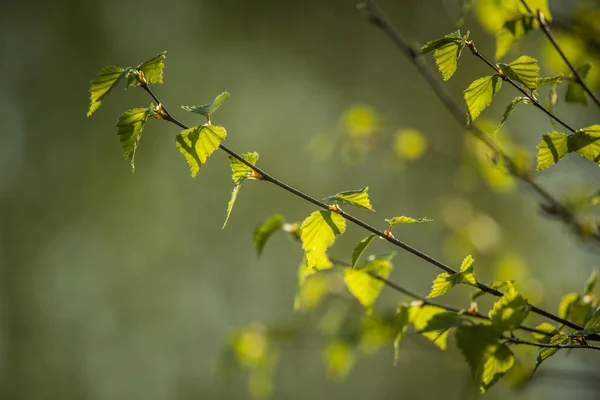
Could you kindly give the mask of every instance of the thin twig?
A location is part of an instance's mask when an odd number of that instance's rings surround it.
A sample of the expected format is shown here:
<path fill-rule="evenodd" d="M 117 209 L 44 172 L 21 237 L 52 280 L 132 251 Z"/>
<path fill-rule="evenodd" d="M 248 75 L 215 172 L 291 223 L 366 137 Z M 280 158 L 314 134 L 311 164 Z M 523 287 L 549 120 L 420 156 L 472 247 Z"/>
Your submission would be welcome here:
<path fill-rule="evenodd" d="M 577 70 L 565 54 L 557 42 L 548 25 L 541 10 L 537 9 L 537 13 L 534 13 L 525 0 L 521 0 L 521 2 L 532 17 L 535 16 L 539 23 L 541 29 L 567 65 L 571 71 L 575 79 L 579 84 L 593 100 L 596 105 L 600 108 L 600 101 L 583 79 Z"/>
<path fill-rule="evenodd" d="M 260 176 L 260 179 L 272 183 L 289 192 L 323 209 L 335 212 L 347 220 L 353 223 L 424 260 L 431 264 L 448 273 L 453 274 L 459 272 L 446 264 L 394 237 L 390 234 L 380 230 L 349 214 L 337 207 L 333 207 L 307 194 L 302 192 L 283 182 L 277 179 L 265 171 L 254 165 L 221 143 L 218 147 L 251 169 Z M 189 129 L 189 127 L 173 117 L 148 84 L 143 83 L 140 85 L 160 106 L 162 111 L 161 116 L 166 120 L 178 126 L 183 129 Z M 582 330 L 582 327 L 558 316 L 531 305 L 531 311 L 547 318 L 561 324 L 577 330 Z M 475 286 L 485 292 L 498 297 L 502 297 L 503 293 L 498 290 L 481 283 L 477 282 Z M 590 340 L 596 339 L 600 340 L 600 335 L 596 338 L 590 338 Z"/>
<path fill-rule="evenodd" d="M 600 350 L 600 346 L 593 345 L 587 344 L 547 344 L 523 340 L 515 337 L 510 337 L 502 336 L 508 342 L 519 345 L 528 345 L 543 348 L 568 349 L 587 349 Z"/>

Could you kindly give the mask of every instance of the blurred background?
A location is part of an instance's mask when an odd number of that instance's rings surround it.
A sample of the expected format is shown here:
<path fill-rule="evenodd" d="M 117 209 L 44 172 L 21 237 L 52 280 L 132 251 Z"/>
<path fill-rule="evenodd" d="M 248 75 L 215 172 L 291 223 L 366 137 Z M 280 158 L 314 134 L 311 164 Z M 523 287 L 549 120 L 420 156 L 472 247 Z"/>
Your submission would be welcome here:
<path fill-rule="evenodd" d="M 201 117 L 183 112 L 178 106 L 206 103 L 226 89 L 232 95 L 212 119 L 227 128 L 226 144 L 237 152 L 258 151 L 260 166 L 286 182 L 318 198 L 367 185 L 376 213 L 360 210 L 353 213 L 380 228 L 386 228 L 384 219 L 399 215 L 434 218 L 434 223 L 396 228 L 395 236 L 456 267 L 466 254 L 473 254 L 479 280 L 514 279 L 530 301 L 555 312 L 563 294 L 581 291 L 597 260 L 597 250 L 583 243 L 571 230 L 542 213 L 535 195 L 496 168 L 485 151 L 450 116 L 409 61 L 357 9 L 355 0 L 255 1 L 38 1 L 3 2 L 0 18 L 0 344 L 0 399 L 250 399 L 247 374 L 222 360 L 233 331 L 244 326 L 290 326 L 302 331 L 280 345 L 272 372 L 273 399 L 326 398 L 376 399 L 440 397 L 459 400 L 473 394 L 467 365 L 452 343 L 444 353 L 417 333 L 409 333 L 402 341 L 398 366 L 394 367 L 391 342 L 373 353 L 358 350 L 337 372 L 327 355 L 327 341 L 317 328 L 336 308 L 360 318 L 365 312 L 342 287 L 313 309 L 294 311 L 298 264 L 303 256 L 299 245 L 282 234 L 275 235 L 259 259 L 253 244 L 254 228 L 273 214 L 282 213 L 288 222 L 302 221 L 315 207 L 269 184 L 245 182 L 226 230 L 220 230 L 233 184 L 226 156 L 217 151 L 194 180 L 173 142 L 176 126 L 150 119 L 139 144 L 134 175 L 122 155 L 114 124 L 125 109 L 148 106 L 151 100 L 141 89 L 114 90 L 91 119 L 87 117 L 89 82 L 104 65 L 134 66 L 167 49 L 164 85 L 153 88 L 173 114 L 189 125 L 202 123 Z M 529 385 L 516 392 L 503 382 L 489 391 L 488 399 L 596 399 L 598 356 L 581 351 L 553 356 Z M 462 6 L 459 0 L 402 1 L 382 0 L 381 4 L 404 35 L 421 43 L 453 32 Z M 538 174 L 540 182 L 551 192 L 576 204 L 600 187 L 597 165 L 570 154 L 558 165 Z M 498 136 L 502 144 L 534 157 L 540 136 L 553 130 L 547 117 L 528 105 L 517 109 Z M 425 296 L 439 270 L 402 251 L 396 254 L 390 279 Z M 493 12 L 481 21 L 488 0 L 480 0 L 460 29 L 469 31 L 479 50 L 492 61 L 495 50 Z M 524 53 L 540 59 L 541 77 L 567 71 L 537 30 L 504 58 L 507 62 Z M 491 70 L 464 51 L 456 74 L 446 85 L 460 102 L 464 88 Z M 555 112 L 580 128 L 598 122 L 598 109 L 559 102 Z M 599 59 L 592 46 L 564 31 L 555 31 L 578 65 Z M 481 117 L 483 128 L 493 131 L 507 104 L 519 93 L 507 85 Z M 355 244 L 367 234 L 352 225 L 329 252 L 332 257 L 348 260 Z M 572 1 L 549 0 L 551 12 L 567 25 L 577 9 Z M 385 288 L 374 310 L 390 311 L 407 298 Z M 442 299 L 447 304 L 468 308 L 467 289 L 459 288 Z M 396 250 L 379 240 L 369 251 L 383 253 Z M 523 349 L 528 368 L 535 364 L 536 351 Z M 600 79 L 593 69 L 588 80 L 596 90 Z"/>

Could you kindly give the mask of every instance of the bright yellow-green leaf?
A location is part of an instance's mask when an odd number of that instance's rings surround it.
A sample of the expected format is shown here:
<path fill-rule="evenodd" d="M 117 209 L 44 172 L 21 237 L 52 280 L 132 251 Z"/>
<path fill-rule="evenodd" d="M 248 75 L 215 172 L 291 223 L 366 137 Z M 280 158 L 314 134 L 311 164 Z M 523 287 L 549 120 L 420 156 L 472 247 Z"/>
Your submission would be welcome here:
<path fill-rule="evenodd" d="M 545 21 L 552 21 L 552 16 L 549 9 L 548 4 L 548 0 L 526 0 L 527 5 L 531 10 L 536 17 L 539 9 L 539 11 L 543 14 Z M 520 10 L 524 15 L 527 11 L 523 5 L 520 0 L 511 0 L 518 4 Z"/>
<path fill-rule="evenodd" d="M 572 304 L 578 301 L 579 301 L 579 295 L 576 293 L 569 293 L 562 298 L 560 303 L 558 313 L 559 311 L 559 317 L 563 319 L 567 319 L 569 316 L 569 312 Z"/>
<path fill-rule="evenodd" d="M 449 80 L 456 70 L 458 63 L 457 63 L 465 43 L 469 36 L 469 32 L 463 37 L 461 36 L 460 31 L 456 31 L 439 40 L 430 41 L 423 46 L 421 50 L 421 55 L 434 50 L 434 59 L 444 80 Z"/>
<path fill-rule="evenodd" d="M 161 53 L 149 60 L 139 65 L 136 70 L 142 72 L 144 78 L 148 84 L 163 84 L 163 77 L 164 61 L 166 57 L 166 51 Z M 128 81 L 128 85 L 129 87 L 141 85 L 134 75 L 135 70 L 129 74 Z"/>
<path fill-rule="evenodd" d="M 594 310 L 592 307 L 592 303 L 588 300 L 587 296 L 581 296 L 576 293 L 569 293 L 562 298 L 559 307 L 559 317 L 569 320 L 579 325 L 585 325 L 593 314 Z"/>
<path fill-rule="evenodd" d="M 324 355 L 324 360 L 327 367 L 328 373 L 333 379 L 340 380 L 345 379 L 353 367 L 356 361 L 354 347 L 342 340 L 334 340 L 327 345 Z"/>
<path fill-rule="evenodd" d="M 269 238 L 276 232 L 282 228 L 284 223 L 284 217 L 280 214 L 276 214 L 269 218 L 259 226 L 256 229 L 254 233 L 254 242 L 258 255 L 260 256 Z"/>
<path fill-rule="evenodd" d="M 477 0 L 475 3 L 475 13 L 479 21 L 486 30 L 491 33 L 496 33 L 503 25 L 507 21 L 517 18 L 524 13 L 519 12 L 516 6 L 506 7 L 506 6 L 509 1 L 505 0 Z"/>
<path fill-rule="evenodd" d="M 528 32 L 537 28 L 538 24 L 537 19 L 527 16 L 523 16 L 519 18 L 505 22 L 501 29 L 498 30 L 496 34 L 496 52 L 495 56 L 497 60 L 503 57 L 511 48 L 515 44 L 523 38 Z"/>
<path fill-rule="evenodd" d="M 182 131 L 176 138 L 176 146 L 189 164 L 192 177 L 195 177 L 201 166 L 205 163 L 207 159 L 219 146 L 226 136 L 226 131 L 224 127 L 209 125 L 201 125 Z"/>
<path fill-rule="evenodd" d="M 538 78 L 537 87 L 541 87 L 546 86 L 559 84 L 563 80 L 563 76 L 562 74 L 558 74 L 558 75 L 550 77 L 546 77 Z"/>
<path fill-rule="evenodd" d="M 464 99 L 467 106 L 469 121 L 473 122 L 480 114 L 491 102 L 493 98 L 500 89 L 502 85 L 502 79 L 498 76 L 488 76 L 475 80 L 464 92 Z"/>
<path fill-rule="evenodd" d="M 508 284 L 508 288 L 503 297 L 500 298 L 494 305 L 492 310 L 490 310 L 489 315 L 493 328 L 500 332 L 502 332 L 515 329 L 519 327 L 529 314 L 530 306 L 526 299 L 515 290 L 512 284 Z"/>
<path fill-rule="evenodd" d="M 372 274 L 387 279 L 392 267 L 389 255 L 388 257 L 381 257 L 368 260 L 365 264 L 354 269 L 346 269 L 344 280 L 348 289 L 355 298 L 361 303 L 368 313 L 370 313 L 373 305 L 377 299 L 384 285 L 383 281 L 373 278 Z"/>
<path fill-rule="evenodd" d="M 329 283 L 328 276 L 322 275 L 314 275 L 319 271 L 329 269 L 334 265 L 327 259 L 323 259 L 321 264 L 309 268 L 305 256 L 303 259 L 298 269 L 298 282 L 296 295 L 294 301 L 294 310 L 309 310 L 317 306 L 329 290 Z"/>
<path fill-rule="evenodd" d="M 152 114 L 152 110 L 149 108 L 137 108 L 126 111 L 119 117 L 117 125 L 118 129 L 118 134 L 120 138 L 121 145 L 125 158 L 131 162 L 132 170 L 133 172 L 135 169 L 134 160 L 137 147 L 143 129 L 148 117 Z"/>
<path fill-rule="evenodd" d="M 371 211 L 375 211 L 370 203 L 368 195 L 368 187 L 361 189 L 342 192 L 324 199 L 322 201 L 327 204 L 334 204 L 351 205 L 367 209 Z"/>
<path fill-rule="evenodd" d="M 583 330 L 575 332 L 576 335 L 587 336 L 600 333 L 600 309 L 597 309 L 593 316 L 589 319 L 585 325 Z"/>
<path fill-rule="evenodd" d="M 535 367 L 531 374 L 532 375 L 535 373 L 543 361 L 556 353 L 560 348 L 554 348 L 550 347 L 548 348 L 542 348 L 539 353 L 537 359 Z M 552 345 L 563 345 L 569 343 L 569 337 L 564 334 L 559 334 L 552 337 L 549 343 Z"/>
<path fill-rule="evenodd" d="M 100 70 L 99 74 L 91 81 L 91 85 L 89 90 L 90 94 L 90 106 L 87 115 L 89 117 L 99 108 L 103 99 L 119 82 L 128 72 L 129 70 L 113 66 L 106 66 Z"/>
<path fill-rule="evenodd" d="M 242 366 L 253 369 L 258 367 L 266 361 L 269 351 L 270 345 L 265 326 L 254 324 L 239 330 L 232 335 L 231 342 L 232 349 L 238 361 Z"/>
<path fill-rule="evenodd" d="M 396 316 L 394 320 L 394 327 L 395 335 L 393 344 L 394 350 L 394 366 L 396 366 L 398 362 L 399 356 L 399 346 L 400 342 L 408 327 L 409 321 L 409 309 L 406 305 L 402 304 L 397 307 Z"/>
<path fill-rule="evenodd" d="M 434 298 L 442 295 L 449 291 L 454 286 L 461 283 L 472 285 L 476 285 L 477 283 L 476 278 L 474 274 L 472 265 L 474 260 L 470 254 L 463 261 L 459 272 L 452 274 L 452 275 L 446 272 L 439 274 L 433 282 L 432 288 L 430 294 L 426 297 L 430 298 Z"/>
<path fill-rule="evenodd" d="M 229 92 L 224 92 L 219 94 L 212 103 L 207 104 L 199 106 L 181 106 L 186 111 L 197 113 L 203 115 L 210 121 L 211 114 L 217 110 L 229 97 Z"/>
<path fill-rule="evenodd" d="M 569 136 L 567 141 L 569 152 L 576 152 L 583 157 L 600 164 L 600 125 L 594 125 L 585 128 Z"/>
<path fill-rule="evenodd" d="M 222 227 L 224 229 L 227 223 L 242 183 L 246 179 L 252 179 L 251 175 L 253 171 L 252 169 L 233 156 L 229 156 L 230 166 L 232 170 L 232 179 L 234 180 L 235 184 L 227 209 L 226 219 Z M 253 165 L 255 165 L 258 159 L 258 153 L 255 152 L 251 153 L 246 153 L 241 155 L 241 157 Z"/>
<path fill-rule="evenodd" d="M 439 315 L 446 314 L 446 310 L 438 307 L 423 305 L 425 306 L 414 306 L 409 309 L 409 320 L 414 326 L 416 330 L 420 332 L 442 350 L 445 350 L 447 346 L 447 337 L 450 329 L 444 329 L 433 331 L 422 332 L 424 329 L 425 330 L 432 319 Z"/>
<path fill-rule="evenodd" d="M 577 81 L 573 79 L 569 83 L 567 87 L 567 91 L 565 97 L 565 101 L 569 103 L 574 103 L 587 104 L 587 95 L 585 91 L 581 85 Z M 591 69 L 591 64 L 586 64 L 576 69 L 578 73 L 584 81 L 587 77 Z"/>
<path fill-rule="evenodd" d="M 483 393 L 487 390 L 507 372 L 511 369 L 514 363 L 514 356 L 510 349 L 505 345 L 499 342 L 498 334 L 491 327 L 483 325 L 469 325 L 465 324 L 457 328 L 456 333 L 456 340 L 457 346 L 470 367 L 474 379 L 480 386 L 480 392 Z"/>
<path fill-rule="evenodd" d="M 431 222 L 434 220 L 427 218 L 419 218 L 417 219 L 405 216 L 400 216 L 398 217 L 394 217 L 390 219 L 386 219 L 386 223 L 387 221 L 391 227 L 392 226 L 399 224 L 409 224 L 418 223 Z"/>
<path fill-rule="evenodd" d="M 552 336 L 559 333 L 557 329 L 551 324 L 547 322 L 544 322 L 536 327 L 537 330 L 548 333 L 548 335 L 543 334 L 534 332 L 532 333 L 535 339 L 540 343 L 546 344 L 550 342 Z"/>
<path fill-rule="evenodd" d="M 358 139 L 368 137 L 376 133 L 379 128 L 380 122 L 380 118 L 373 107 L 366 105 L 355 105 L 346 110 L 341 117 L 341 123 L 346 134 L 353 139 Z"/>
<path fill-rule="evenodd" d="M 507 107 L 497 127 L 494 132 L 495 136 L 500 130 L 508 118 L 512 113 L 515 109 L 519 103 L 523 102 L 528 98 L 522 97 L 515 97 Z"/>
<path fill-rule="evenodd" d="M 553 132 L 543 136 L 542 139 L 538 145 L 537 162 L 536 171 L 539 171 L 555 164 L 569 152 L 568 145 L 568 135 L 558 132 Z"/>
<path fill-rule="evenodd" d="M 421 54 L 423 55 L 436 50 L 446 45 L 459 42 L 461 39 L 460 31 L 455 31 L 457 32 L 452 33 L 441 39 L 434 40 L 426 42 L 421 48 Z"/>
<path fill-rule="evenodd" d="M 404 159 L 415 160 L 423 156 L 427 148 L 427 141 L 424 135 L 419 131 L 415 129 L 404 129 L 395 133 L 394 144 L 394 151 L 397 156 Z"/>
<path fill-rule="evenodd" d="M 499 64 L 505 75 L 514 80 L 522 84 L 529 89 L 532 90 L 537 87 L 539 68 L 537 60 L 529 56 L 522 56 L 508 64 Z"/>
<path fill-rule="evenodd" d="M 346 223 L 344 218 L 337 214 L 330 211 L 321 210 L 314 212 L 308 217 L 304 221 L 301 226 L 301 238 L 308 265 L 311 268 L 321 263 L 327 258 L 326 253 L 327 249 L 334 243 L 336 235 L 344 234 L 346 227 Z"/>
<path fill-rule="evenodd" d="M 353 251 L 352 258 L 352 267 L 353 269 L 356 265 L 359 259 L 369 245 L 376 236 L 375 234 L 371 234 L 360 241 Z"/>
<path fill-rule="evenodd" d="M 504 292 L 508 287 L 511 282 L 507 281 L 494 281 L 487 285 L 493 289 L 497 289 Z M 486 294 L 487 293 L 481 290 L 482 289 L 477 289 L 477 290 L 472 293 L 471 293 L 470 297 L 471 301 L 475 301 L 478 298 Z"/>

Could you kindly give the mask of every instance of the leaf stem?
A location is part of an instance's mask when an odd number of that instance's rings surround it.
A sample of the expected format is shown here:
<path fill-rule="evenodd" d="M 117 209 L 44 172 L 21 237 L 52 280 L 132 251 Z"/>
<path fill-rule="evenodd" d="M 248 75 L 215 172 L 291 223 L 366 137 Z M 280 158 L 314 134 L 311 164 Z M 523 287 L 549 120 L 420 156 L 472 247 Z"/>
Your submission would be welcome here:
<path fill-rule="evenodd" d="M 535 16 L 540 24 L 540 28 L 543 32 L 572 72 L 574 78 L 592 99 L 597 106 L 600 107 L 600 101 L 583 79 L 577 70 L 565 54 L 557 42 L 548 25 L 541 10 L 537 10 L 537 13 L 534 13 L 525 0 L 521 0 L 521 2 L 531 16 Z"/>

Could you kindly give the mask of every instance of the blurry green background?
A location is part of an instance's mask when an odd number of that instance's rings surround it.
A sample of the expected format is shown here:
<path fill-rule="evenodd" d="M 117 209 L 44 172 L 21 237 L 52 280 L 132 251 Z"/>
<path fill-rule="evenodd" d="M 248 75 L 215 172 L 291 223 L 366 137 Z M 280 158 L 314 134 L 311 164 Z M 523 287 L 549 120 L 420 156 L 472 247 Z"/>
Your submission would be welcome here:
<path fill-rule="evenodd" d="M 48 1 L 3 2 L 0 18 L 0 352 L 0 399 L 160 399 L 249 398 L 244 374 L 223 380 L 214 365 L 232 329 L 256 320 L 272 325 L 299 317 L 292 311 L 301 248 L 281 234 L 274 237 L 259 260 L 252 243 L 253 228 L 273 213 L 282 212 L 288 221 L 301 221 L 315 208 L 269 184 L 245 183 L 227 228 L 220 230 L 232 185 L 226 156 L 216 152 L 194 180 L 173 141 L 177 128 L 152 119 L 147 125 L 138 149 L 135 175 L 122 157 L 115 126 L 118 114 L 129 108 L 147 106 L 151 99 L 140 89 L 114 90 L 92 118 L 86 118 L 89 82 L 103 65 L 133 66 L 167 49 L 165 84 L 154 90 L 176 116 L 191 125 L 201 123 L 201 117 L 178 110 L 180 105 L 206 103 L 226 89 L 232 96 L 212 119 L 228 129 L 226 144 L 237 152 L 258 151 L 261 166 L 286 182 L 318 198 L 368 185 L 376 213 L 355 211 L 358 216 L 384 229 L 383 219 L 398 215 L 434 218 L 434 223 L 395 230 L 395 236 L 455 266 L 470 252 L 476 260 L 476 270 L 482 280 L 519 279 L 525 294 L 542 306 L 555 311 L 562 294 L 580 291 L 598 256 L 558 222 L 544 217 L 532 192 L 511 182 L 496 187 L 481 177 L 462 128 L 448 114 L 409 61 L 357 10 L 355 0 L 253 1 Z M 415 333 L 403 340 L 399 365 L 393 368 L 391 344 L 374 356 L 362 357 L 343 384 L 328 379 L 322 356 L 323 341 L 313 335 L 283 347 L 275 379 L 274 399 L 326 398 L 373 399 L 412 398 L 463 399 L 469 391 L 469 369 L 453 346 L 444 353 Z M 596 354 L 558 355 L 543 366 L 549 371 L 520 393 L 498 384 L 487 398 L 595 398 L 598 379 L 579 372 L 599 367 Z M 403 34 L 422 43 L 453 31 L 460 8 L 459 0 L 389 1 L 381 2 Z M 598 167 L 572 156 L 539 176 L 553 194 L 580 188 L 585 192 L 598 186 Z M 544 114 L 523 105 L 508 122 L 505 135 L 534 155 L 538 137 L 552 129 Z M 398 252 L 390 279 L 425 295 L 438 270 L 409 254 Z M 397 131 L 417 128 L 428 143 L 425 155 L 409 161 L 393 150 Z M 457 75 L 447 85 L 459 100 L 463 89 L 476 78 L 490 73 L 486 66 L 464 52 Z M 597 109 L 560 104 L 556 112 L 579 127 L 597 122 Z M 344 120 L 357 106 L 376 116 L 363 138 L 353 138 Z M 481 52 L 493 59 L 495 39 L 470 15 L 464 23 Z M 353 245 L 366 234 L 351 225 L 330 253 L 334 258 L 349 259 Z M 546 51 L 544 38 L 536 31 L 505 59 L 524 53 L 539 57 Z M 506 86 L 483 116 L 495 122 L 517 92 Z M 385 289 L 375 309 L 393 308 L 404 297 Z M 557 15 L 570 13 L 571 1 L 549 1 Z M 464 308 L 467 291 L 458 291 L 443 300 Z M 359 148 L 329 148 L 337 137 L 346 142 L 356 139 Z M 387 244 L 375 243 L 374 252 L 394 250 Z M 558 72 L 543 62 L 541 76 Z"/>

